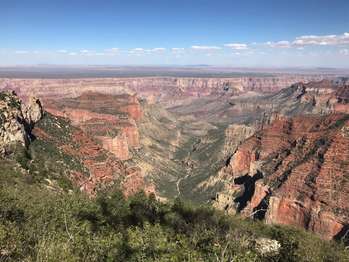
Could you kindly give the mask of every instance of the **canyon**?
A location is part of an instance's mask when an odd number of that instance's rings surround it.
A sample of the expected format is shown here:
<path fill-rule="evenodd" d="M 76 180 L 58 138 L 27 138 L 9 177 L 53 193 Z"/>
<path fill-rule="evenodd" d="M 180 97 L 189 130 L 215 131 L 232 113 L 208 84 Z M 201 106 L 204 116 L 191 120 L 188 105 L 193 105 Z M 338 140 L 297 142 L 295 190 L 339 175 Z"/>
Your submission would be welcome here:
<path fill-rule="evenodd" d="M 169 201 L 179 197 L 201 203 L 208 203 L 231 214 L 237 214 L 254 219 L 260 219 L 270 224 L 284 224 L 308 229 L 327 239 L 345 237 L 349 226 L 348 186 L 349 154 L 349 83 L 347 78 L 319 75 L 281 75 L 275 76 L 218 78 L 172 77 L 58 79 L 0 79 L 0 90 L 14 90 L 23 101 L 31 106 L 36 100 L 32 96 L 39 97 L 45 111 L 39 122 L 37 114 L 30 130 L 34 138 L 32 148 L 38 143 L 49 143 L 74 161 L 69 160 L 70 170 L 66 176 L 76 185 L 91 196 L 113 184 L 120 185 L 126 197 L 141 190 L 154 194 L 162 201 Z"/>
<path fill-rule="evenodd" d="M 319 81 L 324 79 L 324 75 L 288 75 L 286 74 L 267 77 L 245 77 L 217 78 L 163 77 L 111 78 L 60 79 L 22 79 L 0 78 L 0 90 L 14 90 L 20 98 L 25 99 L 30 94 L 34 95 L 42 99 L 49 98 L 55 98 L 76 97 L 88 91 L 114 95 L 123 94 L 137 94 L 138 97 L 145 98 L 150 102 L 165 101 L 170 105 L 177 100 L 182 101 L 189 97 L 203 97 L 211 95 L 235 94 L 240 95 L 247 92 L 273 92 L 289 86 L 294 83 L 299 82 Z M 334 76 L 328 76 L 327 78 L 334 78 Z"/>

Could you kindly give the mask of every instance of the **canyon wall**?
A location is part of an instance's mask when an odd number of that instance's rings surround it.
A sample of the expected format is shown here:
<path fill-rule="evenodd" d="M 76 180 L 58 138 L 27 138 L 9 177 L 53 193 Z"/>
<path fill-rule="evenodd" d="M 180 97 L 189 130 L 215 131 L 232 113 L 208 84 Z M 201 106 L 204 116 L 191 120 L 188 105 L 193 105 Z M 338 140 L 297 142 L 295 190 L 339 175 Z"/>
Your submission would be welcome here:
<path fill-rule="evenodd" d="M 214 205 L 231 213 L 240 213 L 244 216 L 263 219 L 268 223 L 286 224 L 306 228 L 327 238 L 340 237 L 348 227 L 348 202 L 349 139 L 348 130 L 349 96 L 348 87 L 345 83 L 326 80 L 315 83 L 292 83 L 300 81 L 317 80 L 322 76 L 281 76 L 272 78 L 146 78 L 102 79 L 48 80 L 2 80 L 1 88 L 13 87 L 25 98 L 32 92 L 43 96 L 47 111 L 56 116 L 67 118 L 76 129 L 71 136 L 79 144 L 60 143 L 59 148 L 67 154 L 78 157 L 88 171 L 89 176 L 76 172 L 71 176 L 81 189 L 93 194 L 100 185 L 111 183 L 119 179 L 126 195 L 134 193 L 140 188 L 155 191 L 155 187 L 145 181 L 148 174 L 161 188 L 161 195 L 169 197 L 206 193 L 205 197 L 214 192 L 218 192 Z M 38 138 L 47 139 L 44 128 L 38 127 L 35 134 Z M 153 105 L 144 102 L 141 98 L 162 103 Z M 164 110 L 164 105 L 172 110 Z M 149 110 L 143 112 L 142 107 Z"/>
<path fill-rule="evenodd" d="M 100 142 L 103 148 L 109 151 L 121 160 L 128 160 L 132 157 L 130 153 L 130 149 L 136 149 L 140 147 L 139 134 L 137 123 L 143 115 L 141 107 L 136 96 L 132 95 L 116 95 L 114 96 L 91 92 L 87 92 L 75 98 L 70 98 L 46 101 L 46 110 L 54 115 L 64 117 L 70 120 L 73 125 L 80 128 Z"/>
<path fill-rule="evenodd" d="M 327 239 L 338 236 L 347 226 L 349 219 L 349 206 L 346 200 L 349 196 L 348 186 L 349 180 L 349 138 L 348 134 L 349 122 L 348 114 L 333 114 L 328 116 L 302 116 L 291 118 L 284 117 L 274 120 L 272 124 L 254 135 L 241 144 L 231 158 L 228 164 L 220 172 L 219 176 L 232 181 L 226 185 L 226 190 L 222 192 L 222 196 L 218 196 L 216 206 L 233 209 L 229 212 L 240 212 L 246 216 L 263 217 L 267 223 L 287 224 L 312 230 Z M 228 202 L 224 202 L 228 196 L 235 196 Z"/>
<path fill-rule="evenodd" d="M 342 237 L 348 228 L 349 214 L 349 206 L 345 199 L 349 198 L 349 192 L 347 188 L 349 176 L 349 137 L 348 133 L 349 125 L 349 86 L 342 83 L 338 85 L 328 80 L 315 83 L 303 84 L 296 84 L 260 101 L 259 107 L 263 112 L 268 106 L 275 112 L 270 114 L 261 122 L 253 122 L 248 125 L 231 126 L 227 129 L 224 150 L 229 156 L 225 165 L 219 172 L 200 185 L 204 188 L 221 185 L 222 189 L 218 193 L 214 202 L 215 206 L 230 213 L 240 213 L 246 216 L 264 220 L 268 223 L 285 224 L 305 228 L 317 233 L 326 239 Z M 256 131 L 253 135 L 249 134 L 252 127 Z M 256 110 L 251 107 L 250 111 Z"/>
<path fill-rule="evenodd" d="M 272 77 L 246 77 L 224 78 L 207 78 L 161 77 L 123 78 L 107 78 L 73 79 L 0 79 L 0 90 L 10 89 L 16 91 L 21 98 L 27 98 L 29 94 L 34 94 L 41 98 L 51 98 L 56 99 L 60 98 L 75 97 L 87 92 L 96 92 L 115 95 L 118 94 L 136 94 L 151 101 L 167 101 L 177 99 L 183 99 L 187 97 L 203 97 L 211 95 L 237 95 L 252 91 L 258 93 L 273 92 L 289 86 L 294 83 L 299 82 L 305 82 L 322 80 L 326 76 L 316 75 L 279 75 Z"/>

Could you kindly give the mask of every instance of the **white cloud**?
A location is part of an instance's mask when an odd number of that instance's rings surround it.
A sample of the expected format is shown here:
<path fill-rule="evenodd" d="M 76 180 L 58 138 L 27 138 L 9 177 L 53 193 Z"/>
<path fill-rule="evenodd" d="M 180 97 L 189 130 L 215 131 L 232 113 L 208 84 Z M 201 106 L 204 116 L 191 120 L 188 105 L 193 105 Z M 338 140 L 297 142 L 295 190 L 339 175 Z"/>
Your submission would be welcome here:
<path fill-rule="evenodd" d="M 146 50 L 143 48 L 134 48 L 128 51 L 128 53 L 132 55 L 137 55 L 139 56 L 144 54 Z"/>
<path fill-rule="evenodd" d="M 284 41 L 272 42 L 270 41 L 265 43 L 265 45 L 266 45 L 273 48 L 289 48 L 291 47 L 291 43 L 289 41 L 283 40 Z"/>
<path fill-rule="evenodd" d="M 322 46 L 346 45 L 349 44 L 349 33 L 344 33 L 340 35 L 306 35 L 297 37 L 292 41 L 288 41 L 286 40 L 274 42 L 275 41 L 269 41 L 265 43 L 261 44 L 256 43 L 256 45 L 262 45 L 267 46 L 273 48 L 291 48 L 293 47 L 298 49 L 299 50 L 303 50 L 304 47 L 313 45 Z"/>
<path fill-rule="evenodd" d="M 58 53 L 68 53 L 68 51 L 64 49 L 60 49 L 62 50 L 57 50 Z"/>
<path fill-rule="evenodd" d="M 75 52 L 71 52 L 67 54 L 71 56 L 76 56 L 78 54 Z"/>
<path fill-rule="evenodd" d="M 315 45 L 325 46 L 328 45 L 336 45 L 349 44 L 349 33 L 344 33 L 341 35 L 321 35 L 323 36 L 315 35 L 307 35 L 298 37 L 294 40 L 292 44 L 296 46 Z"/>
<path fill-rule="evenodd" d="M 223 46 L 231 48 L 235 50 L 244 50 L 248 49 L 248 48 L 247 44 L 239 43 L 228 43 L 230 44 L 226 44 Z"/>
<path fill-rule="evenodd" d="M 340 51 L 339 49 L 339 53 L 342 55 L 346 55 L 344 56 L 349 55 L 349 49 L 341 49 Z"/>
<path fill-rule="evenodd" d="M 30 52 L 26 50 L 18 50 L 14 52 L 17 54 L 27 54 Z"/>
<path fill-rule="evenodd" d="M 216 46 L 199 46 L 195 45 L 190 47 L 195 50 L 217 50 L 221 49 L 220 47 Z"/>
<path fill-rule="evenodd" d="M 184 51 L 184 48 L 171 48 L 171 49 L 173 52 Z"/>
<path fill-rule="evenodd" d="M 166 48 L 161 47 L 157 47 L 157 48 L 148 49 L 140 48 L 134 48 L 128 51 L 130 52 L 127 53 L 131 54 L 135 54 L 139 55 L 143 54 L 158 53 L 166 51 Z"/>
<path fill-rule="evenodd" d="M 90 51 L 85 49 L 81 50 L 80 49 L 80 53 L 85 54 L 90 53 Z"/>
<path fill-rule="evenodd" d="M 159 48 L 155 48 L 148 50 L 151 52 L 161 52 L 166 51 L 166 48 L 158 47 Z"/>

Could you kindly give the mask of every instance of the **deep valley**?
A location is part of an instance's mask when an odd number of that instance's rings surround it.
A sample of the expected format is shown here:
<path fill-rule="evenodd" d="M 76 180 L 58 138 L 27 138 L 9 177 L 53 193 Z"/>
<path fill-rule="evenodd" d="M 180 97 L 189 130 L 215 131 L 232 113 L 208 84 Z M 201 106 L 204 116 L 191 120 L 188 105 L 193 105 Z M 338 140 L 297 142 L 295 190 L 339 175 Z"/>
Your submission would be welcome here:
<path fill-rule="evenodd" d="M 80 191 L 91 199 L 118 187 L 126 198 L 131 198 L 140 191 L 153 196 L 162 203 L 172 203 L 178 199 L 211 206 L 231 216 L 238 216 L 270 224 L 280 224 L 308 230 L 327 240 L 348 241 L 349 217 L 349 83 L 347 78 L 317 75 L 278 75 L 271 77 L 199 78 L 177 78 L 171 77 L 110 79 L 106 78 L 82 79 L 0 79 L 1 121 L 0 146 L 4 163 L 50 190 L 57 192 L 67 192 Z"/>

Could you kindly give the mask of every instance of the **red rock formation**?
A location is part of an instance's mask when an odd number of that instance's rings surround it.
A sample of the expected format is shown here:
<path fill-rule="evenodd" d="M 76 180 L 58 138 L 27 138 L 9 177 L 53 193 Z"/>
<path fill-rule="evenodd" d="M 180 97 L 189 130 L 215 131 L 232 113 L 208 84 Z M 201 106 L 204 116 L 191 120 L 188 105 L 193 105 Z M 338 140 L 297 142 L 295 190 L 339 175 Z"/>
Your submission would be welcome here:
<path fill-rule="evenodd" d="M 247 216 L 255 214 L 258 209 L 263 213 L 263 205 L 267 210 L 265 217 L 266 222 L 291 225 L 305 228 L 313 231 L 328 239 L 337 235 L 348 224 L 349 218 L 349 161 L 349 116 L 344 114 L 336 114 L 327 116 L 302 116 L 291 118 L 278 118 L 269 126 L 257 133 L 240 145 L 224 172 L 229 172 L 235 182 L 243 179 L 250 182 L 240 182 L 242 191 L 235 200 L 238 209 Z M 263 179 L 253 180 L 259 173 Z"/>
<path fill-rule="evenodd" d="M 132 95 L 134 96 L 131 96 L 128 103 L 125 108 L 125 109 L 122 108 L 121 110 L 126 113 L 133 119 L 137 121 L 139 121 L 141 118 L 143 114 L 141 107 L 136 95 Z"/>
<path fill-rule="evenodd" d="M 145 181 L 144 176 L 139 168 L 135 167 L 126 167 L 124 163 L 104 149 L 103 147 L 99 145 L 84 132 L 77 128 L 71 133 L 71 137 L 64 140 L 68 142 L 63 143 L 60 139 L 47 134 L 43 129 L 36 127 L 33 133 L 38 139 L 40 139 L 52 142 L 66 154 L 75 158 L 78 159 L 88 172 L 88 176 L 76 170 L 67 170 L 70 174 L 71 180 L 83 191 L 87 193 L 91 196 L 94 196 L 99 189 L 111 185 L 116 181 L 120 181 L 122 190 L 125 196 L 129 196 L 142 190 L 144 190 L 147 194 L 156 192 L 154 186 Z M 127 146 L 126 136 L 124 134 L 124 142 Z"/>
<path fill-rule="evenodd" d="M 73 125 L 78 125 L 93 119 L 100 120 L 104 120 L 110 122 L 117 122 L 118 118 L 115 116 L 109 114 L 105 114 L 95 113 L 91 111 L 83 109 L 66 108 L 66 107 L 62 110 L 58 110 L 54 108 L 48 107 L 47 107 L 46 111 L 54 115 L 63 117 L 67 118 L 71 120 Z"/>
<path fill-rule="evenodd" d="M 73 125 L 77 126 L 101 142 L 103 148 L 109 151 L 121 160 L 127 160 L 131 158 L 130 149 L 140 147 L 139 134 L 136 121 L 140 120 L 143 114 L 140 105 L 136 96 L 122 95 L 114 96 L 110 96 L 97 93 L 88 92 L 74 99 L 48 100 L 46 103 L 47 111 L 57 116 L 61 116 L 70 119 Z"/>
<path fill-rule="evenodd" d="M 122 133 L 114 137 L 100 136 L 96 136 L 95 138 L 102 143 L 102 147 L 112 153 L 116 156 L 121 160 L 126 160 L 130 159 L 130 156 L 128 147 L 128 143 L 126 135 L 122 132 Z"/>
<path fill-rule="evenodd" d="M 128 145 L 131 147 L 135 148 L 139 148 L 140 147 L 139 132 L 136 123 L 132 122 L 125 123 L 122 125 L 121 126 L 122 131 L 126 136 Z"/>

